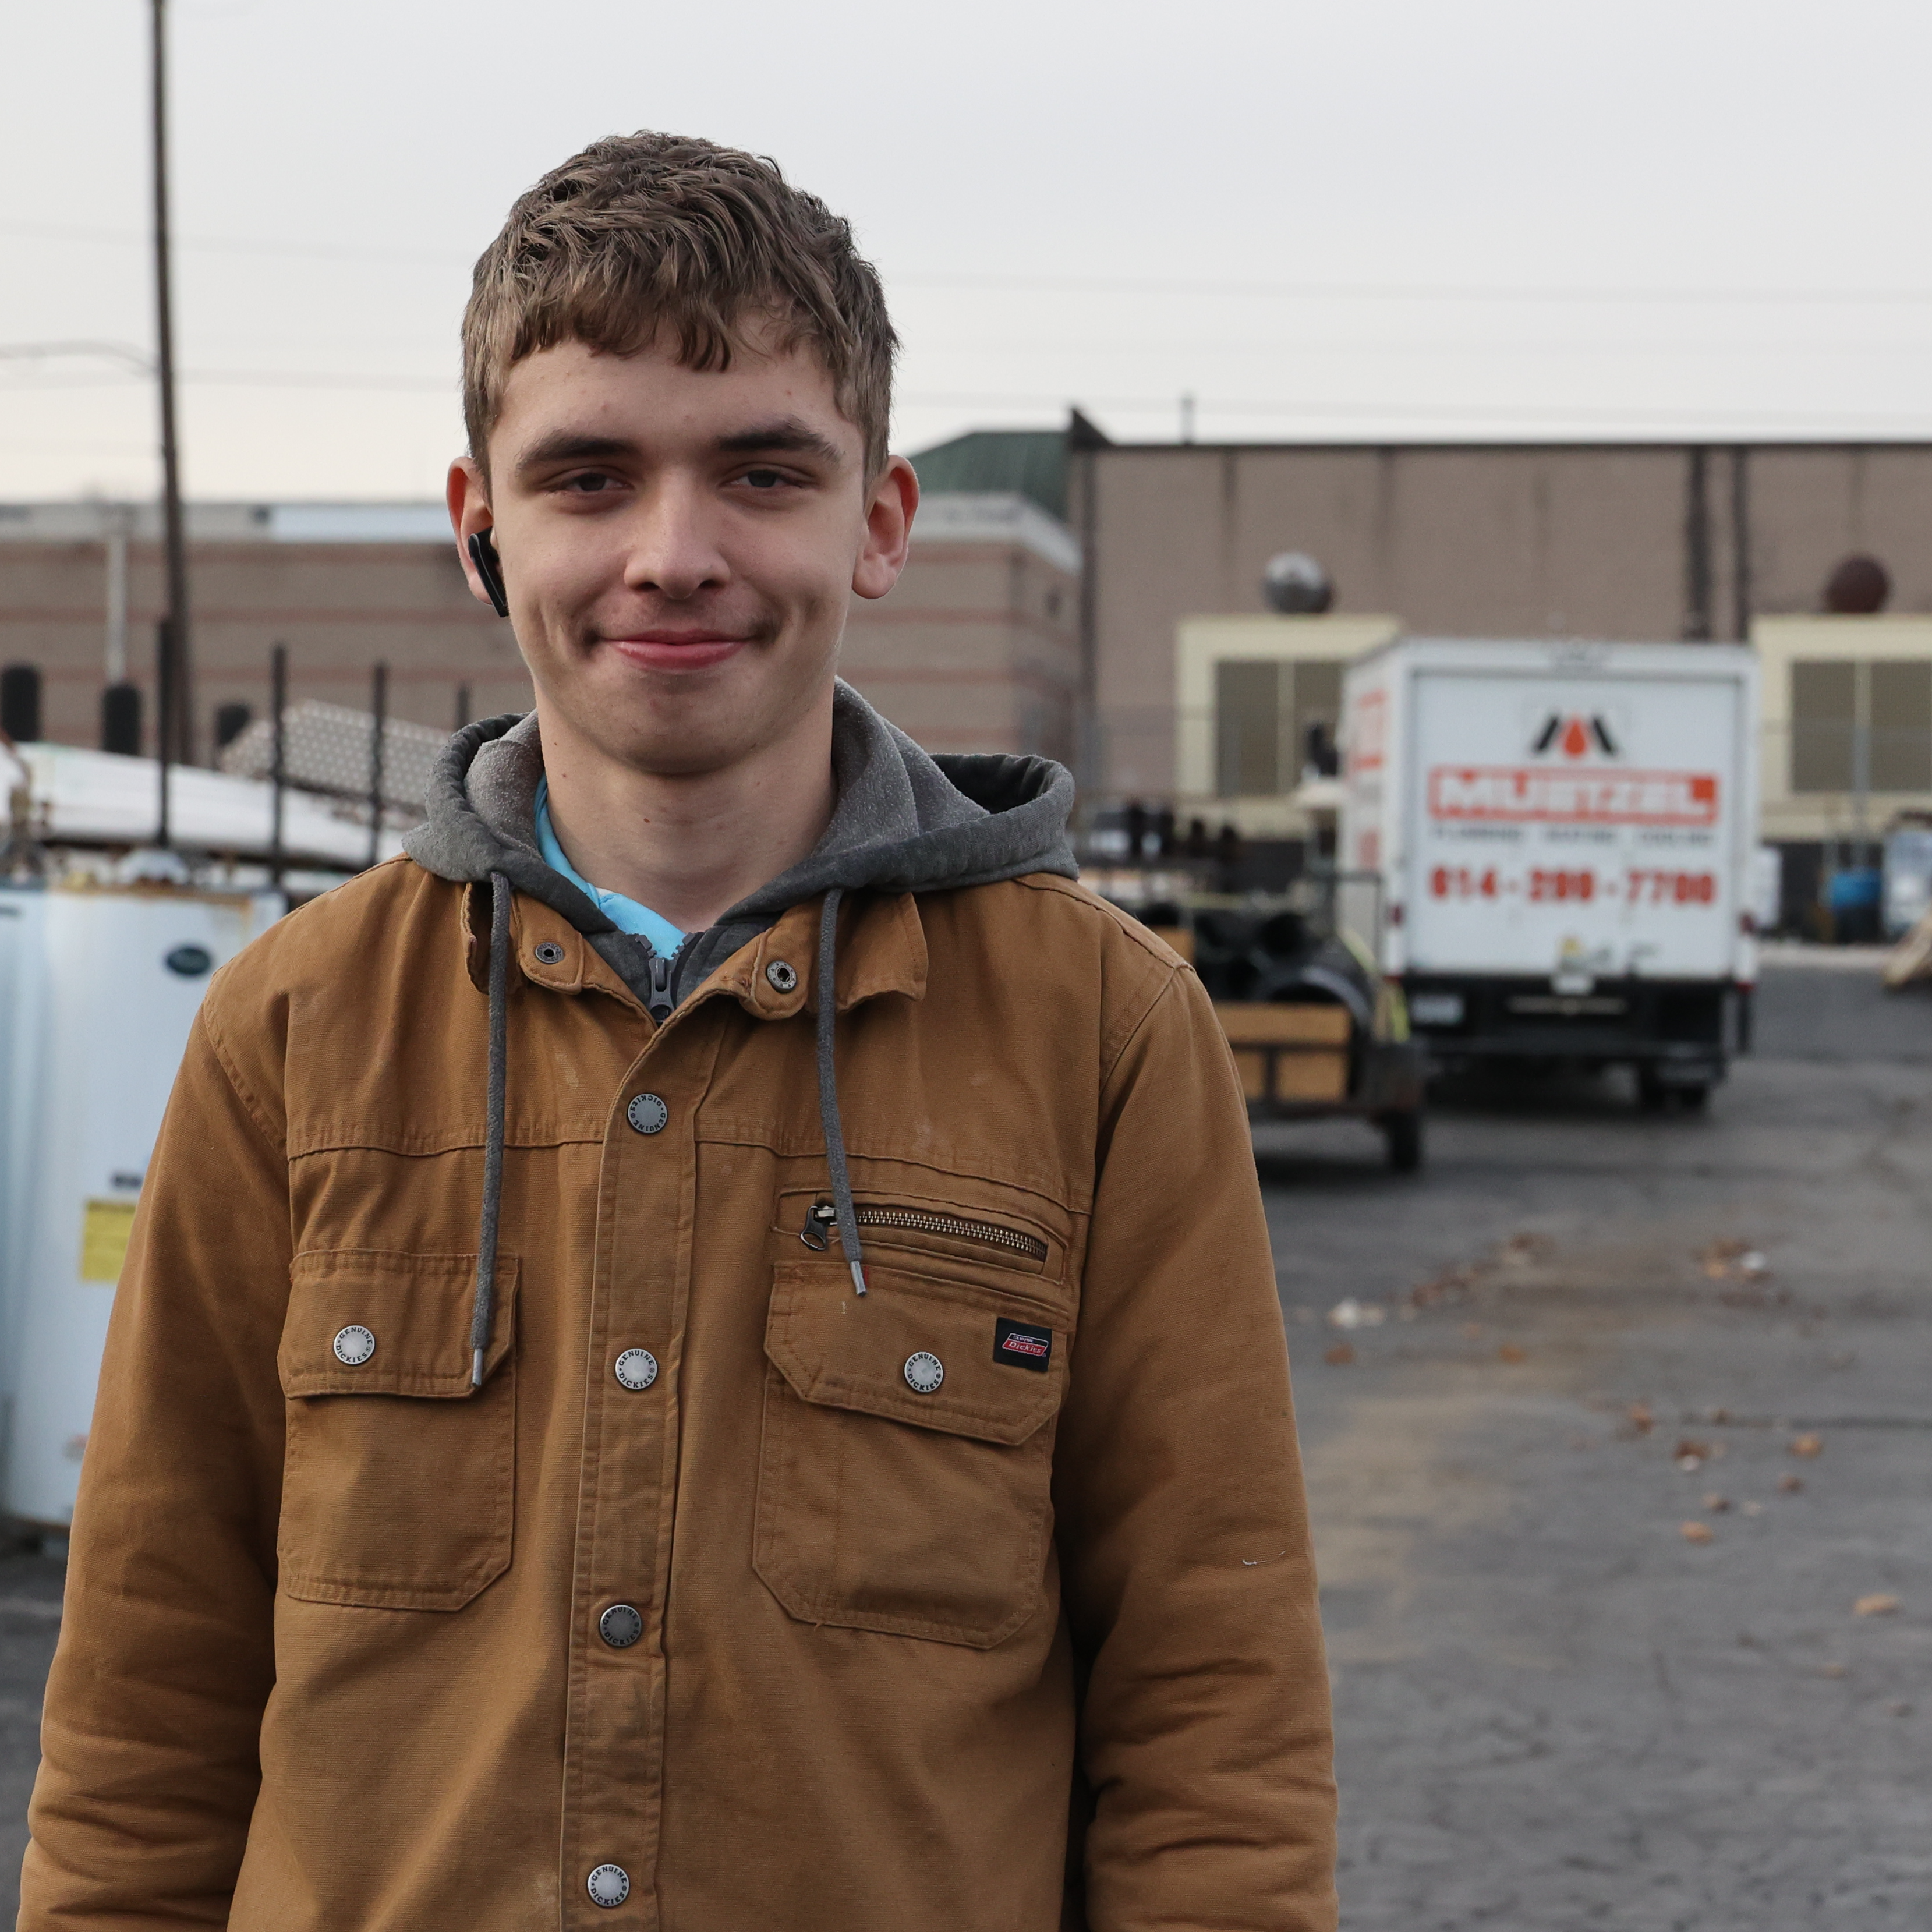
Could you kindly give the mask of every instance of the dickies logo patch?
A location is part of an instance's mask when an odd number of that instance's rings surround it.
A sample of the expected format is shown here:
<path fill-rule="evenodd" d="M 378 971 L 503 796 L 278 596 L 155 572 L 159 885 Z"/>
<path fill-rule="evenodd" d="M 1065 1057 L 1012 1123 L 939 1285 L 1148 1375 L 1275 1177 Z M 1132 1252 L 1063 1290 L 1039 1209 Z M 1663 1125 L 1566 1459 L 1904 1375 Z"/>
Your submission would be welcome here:
<path fill-rule="evenodd" d="M 1000 1318 L 995 1322 L 994 1361 L 1045 1373 L 1049 1369 L 1053 1337 L 1052 1329 Z"/>

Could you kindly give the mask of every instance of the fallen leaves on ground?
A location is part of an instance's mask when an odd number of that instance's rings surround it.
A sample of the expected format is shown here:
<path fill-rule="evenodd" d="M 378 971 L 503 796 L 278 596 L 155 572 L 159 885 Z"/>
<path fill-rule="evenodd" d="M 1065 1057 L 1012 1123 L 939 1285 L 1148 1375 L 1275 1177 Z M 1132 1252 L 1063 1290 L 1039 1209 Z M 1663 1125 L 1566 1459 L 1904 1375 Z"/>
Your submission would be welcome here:
<path fill-rule="evenodd" d="M 1727 1240 L 1714 1243 L 1699 1252 L 1695 1257 L 1706 1278 L 1721 1281 L 1757 1281 L 1770 1272 L 1766 1256 L 1743 1240 Z"/>
<path fill-rule="evenodd" d="M 1508 1364 L 1520 1364 L 1526 1360 L 1526 1352 L 1520 1347 L 1514 1344 L 1505 1343 L 1499 1346 L 1497 1352 L 1498 1360 Z"/>
<path fill-rule="evenodd" d="M 1824 1444 L 1822 1437 L 1815 1433 L 1804 1432 L 1796 1436 L 1789 1445 L 1789 1452 L 1795 1456 L 1808 1459 L 1817 1457 L 1822 1452 Z"/>
<path fill-rule="evenodd" d="M 1552 1251 L 1555 1244 L 1548 1237 L 1532 1234 L 1520 1232 L 1508 1238 L 1502 1245 L 1498 1258 L 1505 1263 L 1522 1264 L 1544 1258 Z"/>
<path fill-rule="evenodd" d="M 1344 1342 L 1331 1346 L 1325 1353 L 1324 1360 L 1330 1366 L 1345 1366 L 1353 1363 L 1356 1360 L 1355 1352 L 1352 1345 Z"/>
<path fill-rule="evenodd" d="M 1695 1520 L 1683 1522 L 1680 1526 L 1680 1534 L 1685 1541 L 1696 1544 L 1708 1544 L 1714 1541 L 1714 1532 L 1706 1525 Z"/>
<path fill-rule="evenodd" d="M 1727 1512 L 1732 1507 L 1729 1498 L 1720 1493 L 1709 1492 L 1702 1498 L 1702 1506 L 1707 1511 L 1714 1514 Z"/>
<path fill-rule="evenodd" d="M 1346 1330 L 1380 1325 L 1386 1318 L 1387 1310 L 1378 1304 L 1364 1303 L 1352 1296 L 1338 1302 L 1328 1311 L 1327 1319 L 1329 1325 Z"/>
<path fill-rule="evenodd" d="M 1411 1292 L 1410 1300 L 1417 1307 L 1428 1307 L 1444 1300 L 1464 1298 L 1469 1287 L 1479 1278 L 1479 1270 L 1469 1265 L 1452 1268 L 1419 1285 Z"/>
<path fill-rule="evenodd" d="M 1447 1302 L 1467 1300 L 1471 1290 L 1496 1275 L 1498 1269 L 1520 1267 L 1544 1261 L 1554 1253 L 1556 1244 L 1550 1237 L 1520 1232 L 1507 1238 L 1487 1257 L 1448 1268 L 1410 1290 L 1408 1300 L 1416 1308 L 1426 1308 Z"/>
<path fill-rule="evenodd" d="M 1640 1434 L 1648 1434 L 1654 1426 L 1654 1416 L 1650 1408 L 1641 1402 L 1630 1406 L 1627 1412 L 1627 1419 L 1632 1428 Z"/>
<path fill-rule="evenodd" d="M 1901 1607 L 1900 1599 L 1894 1594 L 1881 1592 L 1867 1594 L 1857 1599 L 1853 1606 L 1855 1615 L 1863 1617 L 1895 1614 Z"/>
<path fill-rule="evenodd" d="M 1781 1493 L 1794 1494 L 1802 1492 L 1804 1486 L 1803 1478 L 1794 1474 L 1786 1473 L 1780 1478 L 1778 1486 Z"/>

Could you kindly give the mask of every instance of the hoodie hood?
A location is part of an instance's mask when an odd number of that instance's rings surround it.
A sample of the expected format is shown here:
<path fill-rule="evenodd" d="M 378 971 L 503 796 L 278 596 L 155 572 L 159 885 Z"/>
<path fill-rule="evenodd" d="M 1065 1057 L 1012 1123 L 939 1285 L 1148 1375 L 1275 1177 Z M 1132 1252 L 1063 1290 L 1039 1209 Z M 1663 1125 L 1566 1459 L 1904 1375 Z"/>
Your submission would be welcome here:
<path fill-rule="evenodd" d="M 835 686 L 832 749 L 837 803 L 821 839 L 802 860 L 730 908 L 710 929 L 692 934 L 679 954 L 677 980 L 688 988 L 794 905 L 832 890 L 917 892 L 964 888 L 1040 872 L 1076 878 L 1078 871 L 1067 830 L 1075 791 L 1071 775 L 1052 760 L 1019 755 L 930 756 L 842 680 Z M 427 796 L 428 818 L 404 840 L 409 856 L 437 876 L 458 884 L 479 883 L 496 874 L 568 920 L 646 1000 L 639 970 L 651 957 L 647 943 L 622 934 L 582 892 L 542 860 L 536 842 L 535 800 L 544 768 L 535 712 L 479 720 L 456 734 L 437 760 Z"/>
<path fill-rule="evenodd" d="M 740 902 L 664 961 L 643 940 L 621 932 L 588 896 L 543 860 L 536 842 L 535 797 L 544 772 L 536 713 L 482 720 L 456 734 L 437 763 L 427 794 L 428 819 L 404 841 L 409 856 L 434 874 L 458 884 L 489 883 L 491 900 L 486 1140 L 472 1334 L 473 1385 L 481 1387 L 495 1293 L 507 1078 L 507 1004 L 512 892 L 519 890 L 555 910 L 586 936 L 660 1022 L 670 1016 L 682 994 L 800 902 L 820 896 L 815 1024 L 817 1070 L 833 1219 L 825 1233 L 838 1238 L 858 1295 L 868 1294 L 836 1081 L 836 954 L 838 906 L 848 890 L 913 892 L 958 889 L 1042 872 L 1078 877 L 1066 827 L 1075 792 L 1070 774 L 1048 759 L 992 755 L 932 758 L 841 680 L 835 688 L 832 748 L 837 802 L 822 838 L 807 857 Z"/>

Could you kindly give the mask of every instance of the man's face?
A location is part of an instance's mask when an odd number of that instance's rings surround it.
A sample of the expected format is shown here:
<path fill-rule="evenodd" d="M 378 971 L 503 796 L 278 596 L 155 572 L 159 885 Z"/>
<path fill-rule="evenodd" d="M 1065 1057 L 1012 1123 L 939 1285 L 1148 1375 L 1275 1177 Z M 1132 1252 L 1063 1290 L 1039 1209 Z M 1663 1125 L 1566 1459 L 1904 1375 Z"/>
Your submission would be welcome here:
<path fill-rule="evenodd" d="M 585 750 L 658 775 L 693 775 L 725 769 L 785 737 L 826 706 L 849 596 L 883 596 L 902 568 L 917 485 L 902 458 L 868 484 L 860 431 L 838 411 L 829 374 L 809 349 L 773 354 L 755 330 L 726 372 L 694 372 L 657 346 L 620 358 L 572 342 L 529 356 L 510 370 L 490 445 L 488 484 L 466 458 L 452 468 L 449 502 L 460 541 L 493 524 L 516 634 L 536 687 L 548 742 L 557 728 Z"/>

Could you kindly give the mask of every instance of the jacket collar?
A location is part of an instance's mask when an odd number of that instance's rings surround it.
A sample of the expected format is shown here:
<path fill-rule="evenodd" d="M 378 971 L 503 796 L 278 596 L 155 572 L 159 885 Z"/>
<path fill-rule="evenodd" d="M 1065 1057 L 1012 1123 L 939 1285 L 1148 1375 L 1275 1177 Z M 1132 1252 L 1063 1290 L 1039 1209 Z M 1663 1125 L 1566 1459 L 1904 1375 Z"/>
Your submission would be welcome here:
<path fill-rule="evenodd" d="M 877 996 L 896 993 L 917 1000 L 926 995 L 928 955 L 916 898 L 911 892 L 862 895 L 843 908 L 837 973 L 837 1010 L 844 1012 Z M 818 1008 L 815 969 L 819 901 L 793 906 L 772 925 L 730 956 L 686 1000 L 688 1006 L 712 997 L 733 997 L 756 1018 L 781 1019 Z M 557 993 L 604 992 L 640 1013 L 643 1004 L 584 934 L 557 910 L 519 891 L 513 897 L 511 923 L 512 977 Z M 490 916 L 488 888 L 479 884 L 464 892 L 462 914 L 466 968 L 472 984 L 488 992 Z"/>

